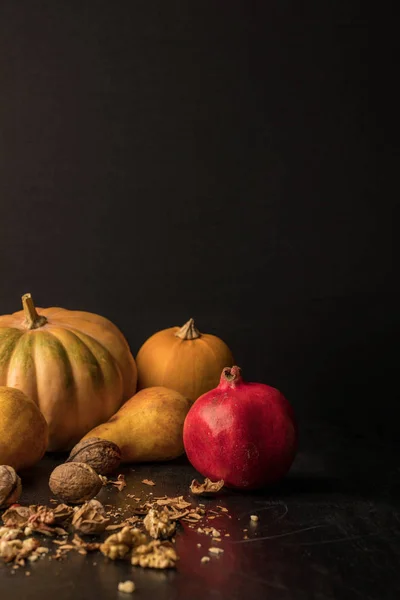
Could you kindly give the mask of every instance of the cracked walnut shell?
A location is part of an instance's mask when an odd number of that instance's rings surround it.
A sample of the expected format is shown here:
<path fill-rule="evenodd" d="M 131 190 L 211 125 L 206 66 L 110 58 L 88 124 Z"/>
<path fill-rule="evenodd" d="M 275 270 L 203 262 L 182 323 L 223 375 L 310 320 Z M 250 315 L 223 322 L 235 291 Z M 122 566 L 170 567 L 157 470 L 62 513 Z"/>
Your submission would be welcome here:
<path fill-rule="evenodd" d="M 102 533 L 106 528 L 110 522 L 110 520 L 106 515 L 103 505 L 98 500 L 92 500 L 82 505 L 74 514 L 72 520 L 72 525 L 76 531 L 78 531 L 84 534 L 95 534 Z"/>
<path fill-rule="evenodd" d="M 99 492 L 102 487 L 102 482 L 99 476 L 93 468 L 84 463 L 71 462 L 62 464 L 55 468 L 50 476 L 49 482 L 49 486 L 54 495 L 60 498 L 65 502 L 75 504 L 82 504 L 95 496 Z"/>

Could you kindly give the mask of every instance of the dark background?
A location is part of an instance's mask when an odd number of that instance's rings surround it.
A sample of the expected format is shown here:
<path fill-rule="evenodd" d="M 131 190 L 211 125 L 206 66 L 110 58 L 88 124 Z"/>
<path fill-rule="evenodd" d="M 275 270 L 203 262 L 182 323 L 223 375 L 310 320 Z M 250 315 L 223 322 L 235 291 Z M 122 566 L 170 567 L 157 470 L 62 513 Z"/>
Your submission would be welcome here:
<path fill-rule="evenodd" d="M 156 330 L 178 324 L 193 316 L 202 331 L 218 334 L 229 343 L 247 378 L 277 385 L 290 399 L 301 419 L 322 419 L 363 434 L 395 435 L 394 416 L 398 401 L 396 371 L 399 322 L 392 249 L 392 207 L 397 200 L 384 191 L 377 165 L 389 167 L 394 157 L 391 132 L 384 127 L 390 93 L 378 58 L 385 53 L 385 68 L 391 56 L 391 36 L 385 35 L 386 54 L 377 38 L 377 17 L 366 14 L 361 2 L 195 2 L 146 0 L 111 2 L 1 1 L 0 8 L 0 230 L 1 314 L 20 310 L 20 296 L 29 290 L 40 307 L 56 305 L 100 313 L 114 321 L 125 333 L 135 354 L 143 341 Z"/>

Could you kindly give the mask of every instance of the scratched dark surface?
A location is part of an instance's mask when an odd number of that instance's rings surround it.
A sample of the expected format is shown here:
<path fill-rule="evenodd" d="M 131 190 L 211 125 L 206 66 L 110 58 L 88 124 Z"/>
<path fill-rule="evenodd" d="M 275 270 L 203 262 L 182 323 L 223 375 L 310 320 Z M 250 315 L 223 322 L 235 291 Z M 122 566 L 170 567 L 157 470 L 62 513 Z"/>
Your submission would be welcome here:
<path fill-rule="evenodd" d="M 303 446 L 289 477 L 276 488 L 249 494 L 227 492 L 215 499 L 202 499 L 209 508 L 217 504 L 228 507 L 231 518 L 224 516 L 209 522 L 223 532 L 231 534 L 221 542 L 225 552 L 204 565 L 200 561 L 210 545 L 210 538 L 189 529 L 180 528 L 177 543 L 180 560 L 176 571 L 153 571 L 136 568 L 122 562 L 107 562 L 100 554 L 83 556 L 71 552 L 63 562 L 41 560 L 29 566 L 30 578 L 21 569 L 13 575 L 9 566 L 0 565 L 1 600 L 21 599 L 32 600 L 55 597 L 59 600 L 85 600 L 129 597 L 117 591 L 118 582 L 131 578 L 137 585 L 134 598 L 168 600 L 267 598 L 271 600 L 392 600 L 400 598 L 400 519 L 399 515 L 400 479 L 395 450 L 367 437 L 347 437 L 337 430 L 314 425 L 303 428 Z M 129 500 L 125 494 L 133 492 L 138 496 L 187 494 L 190 481 L 197 474 L 184 459 L 169 464 L 128 467 L 124 469 L 128 484 L 123 492 L 102 490 L 99 498 L 104 502 L 113 502 L 129 514 Z M 58 460 L 48 457 L 24 477 L 23 502 L 48 502 L 47 476 Z M 143 478 L 152 478 L 157 486 L 150 487 L 140 483 Z M 256 513 L 260 520 L 253 525 L 248 517 Z M 249 540 L 243 539 L 247 527 Z"/>

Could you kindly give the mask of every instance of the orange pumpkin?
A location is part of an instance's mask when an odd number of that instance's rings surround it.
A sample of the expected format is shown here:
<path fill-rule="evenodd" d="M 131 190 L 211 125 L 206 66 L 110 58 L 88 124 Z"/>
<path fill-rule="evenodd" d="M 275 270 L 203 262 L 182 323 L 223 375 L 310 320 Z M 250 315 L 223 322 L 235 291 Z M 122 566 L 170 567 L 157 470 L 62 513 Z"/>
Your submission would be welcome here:
<path fill-rule="evenodd" d="M 88 312 L 72 311 L 56 307 L 36 310 L 30 294 L 22 296 L 23 310 L 13 314 L 0 316 L 0 386 L 8 386 L 20 389 L 39 406 L 49 426 L 49 441 L 48 450 L 56 451 L 69 449 L 93 427 L 105 421 L 118 410 L 122 403 L 135 393 L 137 378 L 136 365 L 125 338 L 115 325 L 105 318 Z"/>
<path fill-rule="evenodd" d="M 217 386 L 219 382 L 222 369 L 228 366 L 232 366 L 234 362 L 231 352 L 227 345 L 219 337 L 209 334 L 201 334 L 195 326 L 193 318 L 180 328 L 176 327 L 165 329 L 154 334 L 143 344 L 138 353 L 136 359 L 138 371 L 138 389 L 156 386 L 163 386 L 177 391 L 194 402 L 201 395 Z"/>

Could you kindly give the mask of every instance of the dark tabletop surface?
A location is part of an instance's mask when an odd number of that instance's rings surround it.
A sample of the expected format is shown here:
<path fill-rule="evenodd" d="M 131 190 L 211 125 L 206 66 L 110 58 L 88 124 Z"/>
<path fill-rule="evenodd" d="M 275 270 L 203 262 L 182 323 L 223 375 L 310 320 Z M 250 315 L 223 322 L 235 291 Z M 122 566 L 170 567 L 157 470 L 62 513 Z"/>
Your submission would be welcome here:
<path fill-rule="evenodd" d="M 20 599 L 35 600 L 54 597 L 58 600 L 102 598 L 169 599 L 195 600 L 205 598 L 227 599 L 264 598 L 271 600 L 358 600 L 387 600 L 400 598 L 400 509 L 400 470 L 394 448 L 365 435 L 356 436 L 344 433 L 338 428 L 310 424 L 302 430 L 302 447 L 290 474 L 279 486 L 257 493 L 226 492 L 216 498 L 199 500 L 209 508 L 218 505 L 228 507 L 231 517 L 224 515 L 209 522 L 222 532 L 224 553 L 206 563 L 200 563 L 212 539 L 180 525 L 176 541 L 180 559 L 176 570 L 161 571 L 140 569 L 123 562 L 109 562 L 99 553 L 84 556 L 70 552 L 63 561 L 49 561 L 47 557 L 29 565 L 30 577 L 21 568 L 13 573 L 9 566 L 0 563 L 0 596 L 2 600 Z M 128 485 L 122 492 L 104 487 L 98 498 L 104 502 L 116 503 L 129 516 L 129 492 L 141 497 L 182 494 L 191 498 L 187 488 L 196 473 L 183 457 L 169 464 L 136 465 L 123 468 Z M 61 459 L 49 456 L 23 477 L 24 489 L 21 503 L 47 503 L 50 498 L 47 482 L 50 471 Z M 136 589 L 132 597 L 117 591 L 118 583 L 128 579 L 135 581 Z M 156 484 L 153 488 L 141 483 L 142 478 L 152 479 Z M 250 517 L 253 513 L 259 516 L 258 522 L 252 524 Z"/>

